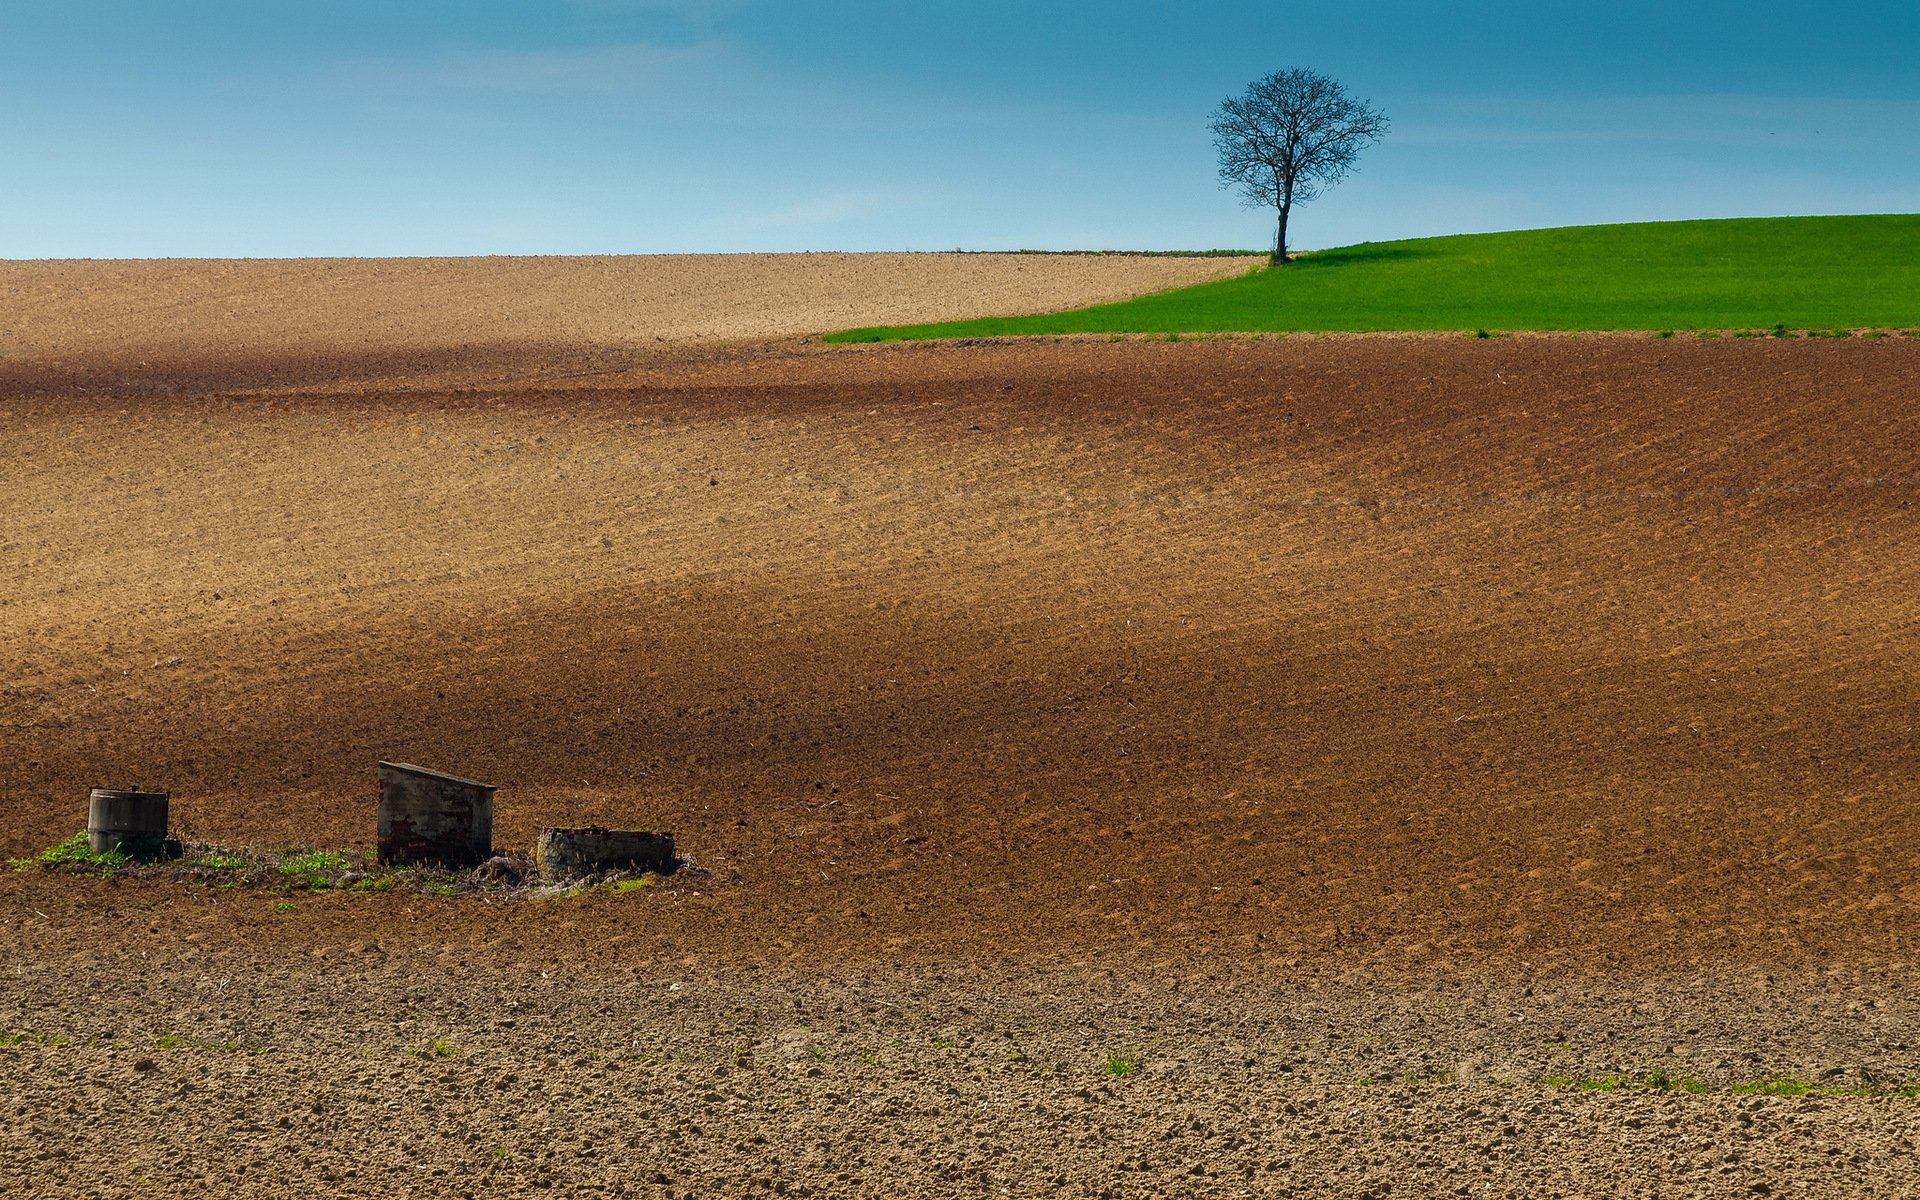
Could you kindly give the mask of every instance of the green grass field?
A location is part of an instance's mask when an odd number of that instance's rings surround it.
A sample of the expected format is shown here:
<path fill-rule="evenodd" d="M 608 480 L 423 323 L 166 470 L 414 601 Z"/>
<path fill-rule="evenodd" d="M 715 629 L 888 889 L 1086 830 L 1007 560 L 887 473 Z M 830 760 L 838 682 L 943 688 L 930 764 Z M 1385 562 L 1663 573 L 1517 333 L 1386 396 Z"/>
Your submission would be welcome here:
<path fill-rule="evenodd" d="M 1368 243 L 1312 253 L 1284 266 L 1127 301 L 1059 313 L 853 330 L 828 336 L 834 342 L 1032 334 L 1428 330 L 1662 330 L 1907 328 L 1920 325 L 1920 214 L 1736 219 L 1591 226 Z"/>

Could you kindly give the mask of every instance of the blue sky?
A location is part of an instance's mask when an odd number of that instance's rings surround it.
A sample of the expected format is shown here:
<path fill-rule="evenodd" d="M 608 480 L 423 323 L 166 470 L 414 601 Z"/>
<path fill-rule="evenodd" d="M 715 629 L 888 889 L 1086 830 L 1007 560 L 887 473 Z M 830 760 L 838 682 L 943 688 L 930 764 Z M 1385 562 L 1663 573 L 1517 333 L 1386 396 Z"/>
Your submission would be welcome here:
<path fill-rule="evenodd" d="M 1306 247 L 1451 232 L 1680 217 L 1920 210 L 1920 2 L 1868 0 L 1847 4 L 1482 2 L 1020 3 L 755 2 L 751 0 L 348 0 L 297 4 L 266 0 L 0 0 L 0 257 L 112 257 L 1265 246 L 1271 219 L 1219 189 L 1205 118 L 1221 97 L 1281 66 L 1313 66 L 1387 111 L 1394 127 L 1345 184 L 1294 217 L 1293 242 Z"/>

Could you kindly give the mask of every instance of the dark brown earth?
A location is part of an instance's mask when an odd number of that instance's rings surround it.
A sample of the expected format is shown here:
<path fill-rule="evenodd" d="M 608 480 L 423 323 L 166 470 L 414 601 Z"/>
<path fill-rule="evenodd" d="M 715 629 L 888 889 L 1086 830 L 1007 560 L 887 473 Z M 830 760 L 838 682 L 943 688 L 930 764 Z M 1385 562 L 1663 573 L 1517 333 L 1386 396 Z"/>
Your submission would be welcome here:
<path fill-rule="evenodd" d="M 698 868 L 654 889 L 560 900 L 280 895 L 18 873 L 0 880 L 0 1023 L 18 1093 L 0 1150 L 0 1186 L 50 1194 L 555 1191 L 600 1194 L 1405 1194 L 1909 1194 L 1920 1101 L 1895 1096 L 1740 1097 L 1727 1089 L 1774 1074 L 1869 1091 L 1920 1079 L 1917 650 L 1920 341 L 1648 338 L 1643 336 L 1090 342 L 846 349 L 767 343 L 518 384 L 418 375 L 408 388 L 226 385 L 152 366 L 115 394 L 80 393 L 13 363 L 0 496 L 0 847 L 21 855 L 75 830 L 89 786 L 165 786 L 188 834 L 263 845 L 366 845 L 375 759 L 424 761 L 500 785 L 497 842 L 521 845 L 546 822 L 668 826 Z M 1711 1090 L 1582 1092 L 1546 1081 L 1662 1070 Z"/>

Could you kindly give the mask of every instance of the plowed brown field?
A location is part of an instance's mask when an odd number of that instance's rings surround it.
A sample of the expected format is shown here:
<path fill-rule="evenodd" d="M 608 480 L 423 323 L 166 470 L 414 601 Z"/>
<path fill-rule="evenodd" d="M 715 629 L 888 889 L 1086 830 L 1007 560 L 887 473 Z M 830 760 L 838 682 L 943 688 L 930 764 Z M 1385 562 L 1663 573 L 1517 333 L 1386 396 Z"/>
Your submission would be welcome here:
<path fill-rule="evenodd" d="M 1920 1075 L 1911 969 L 1919 929 L 1919 341 L 1604 338 L 1355 338 L 675 351 L 559 379 L 544 348 L 492 385 L 432 358 L 405 389 L 371 386 L 351 347 L 334 385 L 303 350 L 295 385 L 209 390 L 203 362 L 133 361 L 109 393 L 39 358 L 15 361 L 1 440 L 0 847 L 21 854 L 72 832 L 90 786 L 166 786 L 190 835 L 277 845 L 366 845 L 375 759 L 423 761 L 499 784 L 498 843 L 524 843 L 541 823 L 661 824 L 705 872 L 644 892 L 558 901 L 262 895 L 23 873 L 2 880 L 0 1023 L 29 1036 L 8 1054 L 23 1098 L 0 1150 L 0 1186 L 259 1190 L 747 1194 L 1254 1194 L 1584 1191 L 1904 1193 L 1920 1101 L 1558 1091 L 1545 1078 L 1666 1069 L 1721 1088 L 1778 1071 L 1875 1088 Z M 140 1147 L 113 1103 L 125 1088 L 194 1131 L 197 1148 Z M 53 1153 L 75 1110 L 113 1135 Z M 380 1113 L 432 1109 L 453 1105 L 398 1131 Z M 235 1110 L 193 1099 L 257 1091 Z M 1137 1074 L 1101 1073 L 1124 1050 Z"/>
<path fill-rule="evenodd" d="M 423 377 L 502 381 L 592 373 L 704 344 L 808 334 L 875 323 L 1048 311 L 1114 300 L 1242 273 L 1259 259 L 1088 255 L 825 253 L 805 254 L 293 260 L 0 261 L 0 384 L 101 392 L 359 381 L 400 385 Z"/>

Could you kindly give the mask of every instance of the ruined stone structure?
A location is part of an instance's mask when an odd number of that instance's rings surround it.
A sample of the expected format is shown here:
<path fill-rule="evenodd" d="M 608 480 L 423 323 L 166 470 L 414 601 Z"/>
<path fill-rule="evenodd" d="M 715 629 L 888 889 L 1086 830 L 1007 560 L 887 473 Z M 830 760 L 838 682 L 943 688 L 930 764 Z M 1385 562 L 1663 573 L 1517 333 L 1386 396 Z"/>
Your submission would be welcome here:
<path fill-rule="evenodd" d="M 549 878 L 562 878 L 596 873 L 609 870 L 644 870 L 668 873 L 676 866 L 673 834 L 650 831 L 618 830 L 590 826 L 573 828 L 547 828 L 542 830 L 535 843 L 534 860 L 539 873 Z"/>
<path fill-rule="evenodd" d="M 471 867 L 491 857 L 494 786 L 405 763 L 382 762 L 378 765 L 379 799 L 377 823 L 377 855 L 382 863 L 432 863 Z"/>

